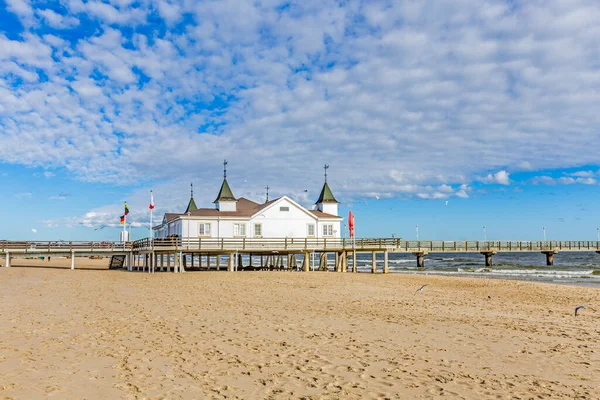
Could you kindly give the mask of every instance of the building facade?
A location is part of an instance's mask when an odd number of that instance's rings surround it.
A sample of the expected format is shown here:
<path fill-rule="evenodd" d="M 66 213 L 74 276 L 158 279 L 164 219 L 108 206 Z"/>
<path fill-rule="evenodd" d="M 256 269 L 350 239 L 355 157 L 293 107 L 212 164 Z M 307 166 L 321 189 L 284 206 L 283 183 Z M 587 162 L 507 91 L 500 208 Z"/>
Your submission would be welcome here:
<path fill-rule="evenodd" d="M 214 208 L 197 208 L 192 193 L 186 211 L 180 214 L 169 213 L 165 214 L 161 224 L 153 228 L 154 237 L 161 238 L 176 236 L 182 238 L 327 238 L 338 238 L 342 236 L 341 225 L 342 217 L 338 216 L 338 202 L 333 195 L 326 180 L 313 210 L 308 210 L 287 196 L 268 201 L 261 204 L 242 197 L 237 199 L 231 191 L 225 175 L 221 188 L 214 202 Z"/>

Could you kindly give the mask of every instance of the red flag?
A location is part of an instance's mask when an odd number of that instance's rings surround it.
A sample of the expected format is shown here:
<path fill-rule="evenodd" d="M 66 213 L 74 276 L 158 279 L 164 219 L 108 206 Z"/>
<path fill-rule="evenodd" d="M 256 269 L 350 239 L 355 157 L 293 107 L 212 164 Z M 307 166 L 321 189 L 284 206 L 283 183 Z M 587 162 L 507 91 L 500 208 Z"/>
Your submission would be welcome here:
<path fill-rule="evenodd" d="M 354 237 L 354 215 L 351 210 L 349 213 L 348 220 L 349 227 L 350 233 L 350 237 Z"/>

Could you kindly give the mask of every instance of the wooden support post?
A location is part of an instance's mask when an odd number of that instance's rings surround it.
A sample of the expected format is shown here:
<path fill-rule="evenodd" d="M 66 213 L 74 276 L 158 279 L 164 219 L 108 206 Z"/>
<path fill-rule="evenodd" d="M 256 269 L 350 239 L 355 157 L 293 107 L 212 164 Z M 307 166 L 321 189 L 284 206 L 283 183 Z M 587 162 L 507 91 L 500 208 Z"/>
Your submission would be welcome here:
<path fill-rule="evenodd" d="M 344 251 L 341 253 L 342 259 L 342 272 L 347 272 L 348 268 L 348 256 L 346 251 Z"/>
<path fill-rule="evenodd" d="M 319 267 L 319 271 L 328 271 L 328 264 L 327 253 L 324 252 L 320 254 Z"/>
<path fill-rule="evenodd" d="M 357 272 L 357 254 L 356 250 L 353 250 L 352 261 L 353 262 L 352 267 L 352 272 L 355 273 Z"/>
<path fill-rule="evenodd" d="M 372 253 L 372 273 L 376 273 L 377 272 L 376 263 L 376 253 L 374 250 Z"/>
<path fill-rule="evenodd" d="M 229 253 L 228 267 L 227 271 L 229 272 L 233 272 L 234 270 L 234 253 Z"/>
<path fill-rule="evenodd" d="M 167 260 L 166 261 L 166 271 L 169 272 L 170 272 L 171 268 L 171 253 L 167 253 L 166 256 Z"/>
<path fill-rule="evenodd" d="M 242 254 L 238 253 L 237 266 L 236 270 L 243 269 L 243 267 Z"/>
<path fill-rule="evenodd" d="M 552 266 L 553 264 L 553 260 L 554 254 L 556 254 L 559 252 L 556 250 L 552 250 L 550 251 L 542 251 L 542 253 L 546 255 L 546 265 L 548 266 Z"/>
<path fill-rule="evenodd" d="M 334 254 L 335 256 L 335 271 L 337 272 L 341 272 L 341 263 L 340 265 L 341 260 L 340 253 L 336 251 Z"/>
<path fill-rule="evenodd" d="M 191 255 L 191 267 L 193 270 L 194 266 L 194 259 L 195 255 L 193 252 Z"/>
<path fill-rule="evenodd" d="M 488 267 L 492 267 L 493 263 L 493 255 L 497 254 L 496 253 L 496 251 L 485 251 L 480 253 L 485 256 L 485 266 Z"/>
<path fill-rule="evenodd" d="M 303 268 L 304 272 L 309 272 L 310 268 L 310 253 L 308 252 L 304 252 L 304 259 Z"/>
<path fill-rule="evenodd" d="M 428 254 L 426 251 L 423 251 L 419 252 L 414 252 L 413 255 L 417 257 L 417 268 L 420 269 L 424 269 L 424 257 Z"/>
<path fill-rule="evenodd" d="M 251 267 L 253 266 L 252 261 L 252 253 L 250 253 L 249 256 L 249 266 Z"/>
<path fill-rule="evenodd" d="M 384 267 L 383 272 L 384 274 L 388 274 L 389 273 L 388 256 L 388 250 L 384 251 Z"/>
<path fill-rule="evenodd" d="M 6 259 L 5 266 L 6 268 L 10 268 L 11 267 L 11 263 L 10 252 L 8 251 L 6 251 L 5 255 Z"/>
<path fill-rule="evenodd" d="M 220 270 L 221 262 L 221 254 L 217 254 L 216 259 L 216 269 L 217 271 Z"/>
<path fill-rule="evenodd" d="M 185 256 L 182 251 L 181 253 L 180 251 L 179 260 L 179 272 L 181 273 L 186 272 L 185 265 Z M 183 258 L 183 262 L 182 264 L 182 260 Z"/>
<path fill-rule="evenodd" d="M 71 270 L 74 270 L 75 268 L 75 252 L 73 251 L 71 251 Z"/>

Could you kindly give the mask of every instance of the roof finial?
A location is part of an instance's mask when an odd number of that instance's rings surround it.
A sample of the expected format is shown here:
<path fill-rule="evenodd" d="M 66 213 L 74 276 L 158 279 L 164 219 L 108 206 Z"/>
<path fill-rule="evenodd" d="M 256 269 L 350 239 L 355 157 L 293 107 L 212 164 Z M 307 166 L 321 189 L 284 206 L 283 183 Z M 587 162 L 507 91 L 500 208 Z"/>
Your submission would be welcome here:
<path fill-rule="evenodd" d="M 193 198 L 193 183 L 192 181 L 190 185 L 191 187 L 191 198 Z"/>
<path fill-rule="evenodd" d="M 228 163 L 227 159 L 226 161 L 225 159 L 223 163 L 224 167 L 224 179 L 226 179 L 227 172 L 226 167 Z"/>
<path fill-rule="evenodd" d="M 327 182 L 327 169 L 329 169 L 329 165 L 325 164 L 324 166 L 325 174 L 325 182 Z"/>
<path fill-rule="evenodd" d="M 270 201 L 269 200 L 269 190 L 270 188 L 267 184 L 266 189 L 266 202 Z"/>

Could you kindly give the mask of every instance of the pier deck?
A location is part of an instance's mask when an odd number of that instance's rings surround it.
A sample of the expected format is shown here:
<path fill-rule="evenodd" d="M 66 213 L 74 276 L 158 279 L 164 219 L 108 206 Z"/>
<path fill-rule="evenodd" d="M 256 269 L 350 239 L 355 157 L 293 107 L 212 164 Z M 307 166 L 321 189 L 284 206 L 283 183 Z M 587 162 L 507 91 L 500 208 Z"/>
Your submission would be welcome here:
<path fill-rule="evenodd" d="M 241 255 L 267 256 L 267 263 L 290 266 L 297 263 L 296 256 L 303 255 L 302 265 L 305 272 L 309 270 L 309 257 L 315 253 L 321 254 L 320 268 L 328 268 L 326 253 L 335 253 L 335 271 L 348 271 L 348 260 L 352 259 L 352 270 L 356 272 L 356 253 L 373 253 L 373 272 L 377 271 L 375 253 L 384 252 L 384 272 L 388 271 L 388 253 L 412 253 L 417 259 L 417 267 L 424 267 L 424 256 L 430 253 L 480 253 L 485 256 L 485 266 L 492 266 L 492 256 L 501 252 L 536 252 L 546 254 L 546 265 L 552 265 L 554 255 L 560 252 L 600 252 L 600 242 L 594 241 L 408 241 L 397 238 L 364 238 L 354 239 L 320 238 L 288 238 L 274 239 L 252 238 L 200 238 L 189 239 L 175 238 L 153 239 L 147 238 L 132 242 L 56 241 L 0 241 L 0 253 L 6 260 L 5 266 L 10 267 L 10 259 L 17 257 L 40 256 L 67 256 L 73 258 L 72 267 L 75 268 L 75 257 L 102 255 L 108 257 L 122 254 L 127 257 L 126 267 L 131 271 L 135 263 L 142 263 L 142 269 L 154 270 L 156 266 L 170 270 L 171 257 L 174 257 L 173 271 L 183 270 L 189 256 L 194 267 L 194 258 L 206 256 L 208 266 L 211 256 L 217 256 L 217 268 L 220 267 L 221 256 L 227 257 L 227 269 L 232 272 L 242 266 Z"/>

